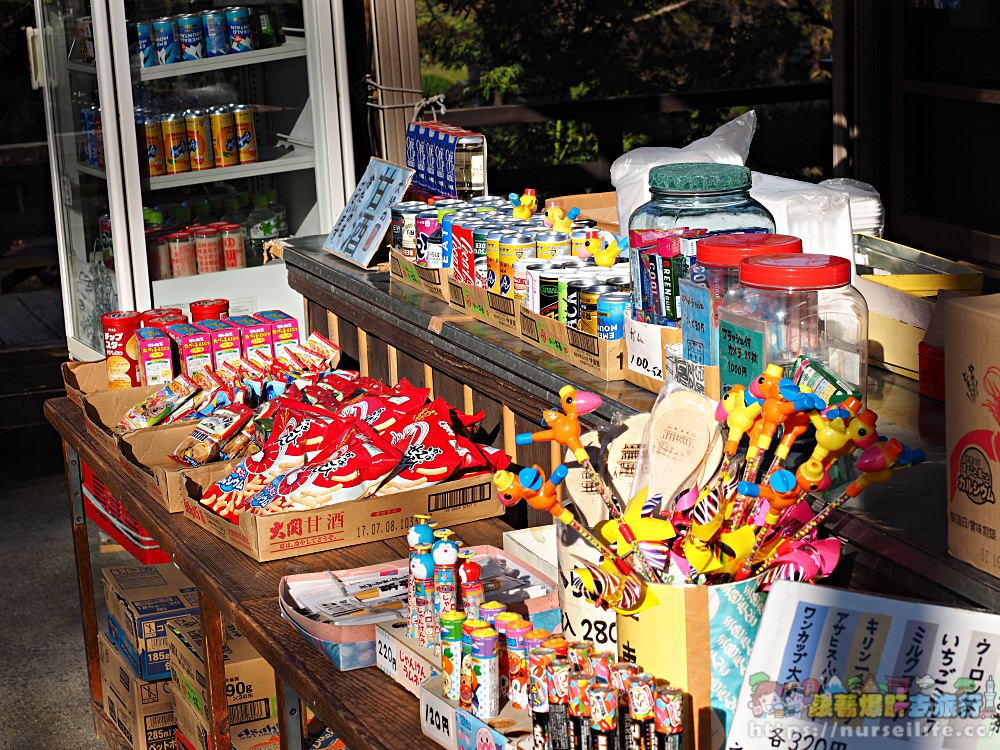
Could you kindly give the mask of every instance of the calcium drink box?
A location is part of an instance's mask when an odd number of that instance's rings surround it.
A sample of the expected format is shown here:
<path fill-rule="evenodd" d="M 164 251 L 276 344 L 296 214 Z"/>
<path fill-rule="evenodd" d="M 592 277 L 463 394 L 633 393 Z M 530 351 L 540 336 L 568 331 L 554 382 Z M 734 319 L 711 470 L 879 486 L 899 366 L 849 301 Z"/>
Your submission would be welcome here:
<path fill-rule="evenodd" d="M 243 356 L 249 358 L 252 352 L 260 351 L 270 357 L 273 355 L 271 327 L 269 323 L 248 315 L 239 315 L 224 319 L 240 329 Z"/>
<path fill-rule="evenodd" d="M 138 348 L 139 373 L 141 384 L 145 386 L 164 384 L 168 383 L 174 379 L 174 369 L 171 340 L 161 329 L 154 327 L 144 327 L 137 330 L 135 335 Z"/>
<path fill-rule="evenodd" d="M 242 342 L 239 328 L 234 325 L 228 320 L 206 319 L 194 324 L 199 328 L 208 332 L 211 338 L 212 356 L 215 368 L 219 369 L 227 362 L 237 363 L 242 355 Z"/>
<path fill-rule="evenodd" d="M 297 318 L 279 310 L 257 311 L 253 317 L 270 325 L 272 346 L 275 357 L 280 357 L 285 347 L 299 343 L 299 330 Z"/>
<path fill-rule="evenodd" d="M 191 324 L 178 323 L 165 327 L 165 332 L 172 339 L 177 362 L 181 373 L 190 377 L 196 373 L 213 367 L 211 336 L 209 332 Z"/>

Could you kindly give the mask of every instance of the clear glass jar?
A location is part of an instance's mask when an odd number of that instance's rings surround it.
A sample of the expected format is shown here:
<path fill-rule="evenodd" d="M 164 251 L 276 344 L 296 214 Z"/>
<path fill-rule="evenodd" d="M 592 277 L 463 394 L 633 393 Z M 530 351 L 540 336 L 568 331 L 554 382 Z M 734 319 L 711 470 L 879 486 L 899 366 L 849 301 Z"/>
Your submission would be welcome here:
<path fill-rule="evenodd" d="M 662 164 L 649 171 L 650 201 L 635 210 L 629 220 L 630 259 L 633 281 L 633 315 L 642 320 L 641 312 L 650 305 L 643 300 L 643 290 L 649 290 L 649 270 L 645 271 L 641 257 L 644 250 L 656 252 L 654 234 L 642 230 L 704 230 L 706 235 L 752 231 L 775 233 L 775 221 L 765 207 L 750 197 L 751 171 L 744 166 L 709 163 Z"/>
<path fill-rule="evenodd" d="M 754 233 L 738 233 L 704 237 L 697 245 L 697 260 L 679 284 L 681 301 L 682 335 L 684 358 L 697 364 L 718 365 L 718 310 L 727 292 L 738 282 L 740 262 L 747 257 L 780 254 L 802 254 L 802 243 L 799 238 L 786 235 Z"/>
<path fill-rule="evenodd" d="M 838 401 L 850 390 L 865 401 L 868 354 L 868 308 L 862 295 L 852 286 L 850 261 L 839 257 L 819 254 L 751 256 L 741 261 L 739 283 L 728 291 L 720 308 L 719 351 L 720 377 L 724 394 L 735 384 L 745 385 L 771 363 L 784 367 L 788 376 L 796 376 L 828 401 Z"/>

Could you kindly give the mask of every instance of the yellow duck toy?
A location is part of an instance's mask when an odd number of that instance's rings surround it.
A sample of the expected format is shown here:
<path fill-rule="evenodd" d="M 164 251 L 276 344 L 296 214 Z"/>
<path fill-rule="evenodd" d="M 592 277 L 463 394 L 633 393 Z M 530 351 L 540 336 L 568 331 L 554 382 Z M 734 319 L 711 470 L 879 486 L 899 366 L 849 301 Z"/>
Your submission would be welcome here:
<path fill-rule="evenodd" d="M 580 209 L 576 207 L 571 208 L 568 214 L 564 215 L 562 209 L 557 204 L 544 209 L 547 224 L 555 231 L 570 234 L 572 231 L 572 223 L 580 214 Z"/>
<path fill-rule="evenodd" d="M 531 188 L 526 188 L 523 195 L 519 196 L 515 193 L 510 193 L 508 197 L 511 202 L 515 207 L 513 213 L 513 218 L 521 220 L 530 219 L 537 208 L 537 198 L 535 189 Z"/>
<path fill-rule="evenodd" d="M 593 250 L 589 247 L 586 248 L 594 258 L 596 265 L 605 268 L 611 268 L 615 263 L 621 251 L 617 239 L 610 241 L 607 246 L 602 248 L 602 241 L 599 237 L 595 239 L 587 241 L 588 245 L 592 240 L 594 244 Z"/>

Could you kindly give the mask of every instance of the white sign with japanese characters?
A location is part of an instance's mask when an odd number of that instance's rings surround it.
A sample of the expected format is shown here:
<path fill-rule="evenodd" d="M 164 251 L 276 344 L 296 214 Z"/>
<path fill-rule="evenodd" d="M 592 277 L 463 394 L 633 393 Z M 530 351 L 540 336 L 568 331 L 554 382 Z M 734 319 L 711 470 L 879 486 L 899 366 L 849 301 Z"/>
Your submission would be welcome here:
<path fill-rule="evenodd" d="M 760 748 L 783 750 L 890 750 L 908 748 L 963 750 L 1000 747 L 1000 715 L 997 692 L 1000 667 L 1000 616 L 937 605 L 881 597 L 798 583 L 780 582 L 772 586 L 726 744 L 729 750 Z"/>

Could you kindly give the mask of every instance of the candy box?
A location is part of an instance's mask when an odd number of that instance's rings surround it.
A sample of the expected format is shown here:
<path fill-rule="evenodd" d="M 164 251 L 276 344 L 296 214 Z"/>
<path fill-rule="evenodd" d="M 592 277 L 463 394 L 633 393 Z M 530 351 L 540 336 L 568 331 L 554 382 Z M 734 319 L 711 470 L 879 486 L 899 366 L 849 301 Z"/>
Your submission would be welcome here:
<path fill-rule="evenodd" d="M 213 362 L 216 370 L 221 369 L 226 362 L 237 364 L 242 355 L 242 343 L 240 333 L 240 329 L 227 320 L 208 319 L 197 322 L 197 327 L 208 332 L 211 338 L 211 345 Z"/>
<path fill-rule="evenodd" d="M 153 327 L 145 327 L 137 330 L 135 335 L 138 347 L 138 353 L 140 382 L 143 386 L 160 385 L 170 382 L 174 377 L 174 367 L 171 338 L 166 335 L 161 329 Z"/>
<path fill-rule="evenodd" d="M 193 375 L 199 371 L 213 368 L 211 335 L 206 331 L 193 324 L 178 323 L 166 326 L 164 330 L 174 343 L 175 352 L 180 372 L 189 376 Z"/>
<path fill-rule="evenodd" d="M 268 356 L 273 356 L 272 336 L 270 324 L 247 315 L 242 315 L 225 318 L 228 322 L 240 329 L 243 356 L 249 359 L 253 351 L 259 351 Z"/>
<path fill-rule="evenodd" d="M 154 566 L 106 568 L 102 571 L 105 601 L 109 614 L 109 634 L 137 674 L 148 681 L 169 677 L 168 654 L 165 624 L 168 619 L 184 615 L 197 616 L 199 609 L 197 588 L 175 567 L 170 563 Z"/>
<path fill-rule="evenodd" d="M 99 656 L 101 667 L 104 709 L 134 750 L 170 750 L 175 747 L 174 732 L 176 725 L 173 709 L 173 695 L 170 680 L 148 681 L 137 677 L 128 662 L 117 649 L 106 634 L 98 633 Z"/>
<path fill-rule="evenodd" d="M 275 357 L 280 356 L 282 351 L 286 346 L 299 343 L 299 325 L 297 319 L 279 310 L 257 311 L 253 317 L 270 325 L 272 345 Z"/>

